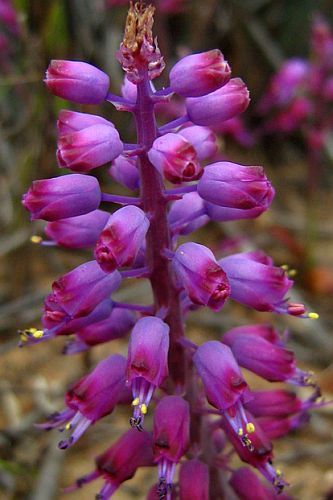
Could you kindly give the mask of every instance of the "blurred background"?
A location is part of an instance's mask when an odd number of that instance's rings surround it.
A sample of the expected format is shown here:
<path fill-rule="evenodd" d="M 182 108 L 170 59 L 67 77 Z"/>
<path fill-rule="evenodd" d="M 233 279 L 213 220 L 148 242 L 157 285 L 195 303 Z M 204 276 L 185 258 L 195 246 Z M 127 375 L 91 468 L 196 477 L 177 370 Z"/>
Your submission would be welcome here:
<path fill-rule="evenodd" d="M 99 485 L 66 496 L 58 491 L 92 468 L 93 457 L 128 426 L 128 411 L 124 409 L 110 419 L 106 418 L 87 433 L 74 448 L 65 453 L 57 450 L 58 432 L 44 433 L 34 428 L 32 423 L 43 420 L 51 412 L 61 408 L 65 388 L 108 352 L 126 352 L 126 341 L 116 341 L 85 354 L 62 356 L 63 339 L 19 350 L 17 330 L 39 325 L 43 300 L 55 278 L 90 258 L 90 252 L 41 247 L 30 243 L 31 235 L 43 233 L 43 222 L 30 223 L 28 214 L 21 206 L 21 197 L 34 179 L 52 177 L 60 173 L 56 161 L 56 121 L 59 110 L 66 108 L 102 115 L 115 122 L 125 143 L 135 140 L 129 114 L 117 113 L 110 104 L 99 108 L 74 105 L 52 96 L 43 85 L 43 76 L 50 59 L 86 60 L 110 74 L 113 93 L 119 93 L 124 74 L 114 56 L 120 44 L 127 10 L 126 2 L 114 0 L 0 0 L 0 277 L 0 498 L 43 500 L 69 498 L 92 498 Z M 229 303 L 221 313 L 197 312 L 190 319 L 188 328 L 192 339 L 196 341 L 215 337 L 228 328 L 251 322 L 271 321 L 282 330 L 288 328 L 290 332 L 290 346 L 296 351 L 300 367 L 314 370 L 327 400 L 333 396 L 333 311 L 331 298 L 333 290 L 333 171 L 333 98 L 323 97 L 322 88 L 308 95 L 302 86 L 305 106 L 294 106 L 294 96 L 281 101 L 281 109 L 274 108 L 274 95 L 268 93 L 268 106 L 265 100 L 271 79 L 287 59 L 298 57 L 321 67 L 320 55 L 313 50 L 313 21 L 319 13 L 333 29 L 333 0 L 178 0 L 156 0 L 155 33 L 168 68 L 187 53 L 219 47 L 232 67 L 233 76 L 241 77 L 249 87 L 252 102 L 242 119 L 217 132 L 223 157 L 242 164 L 263 165 L 277 192 L 272 208 L 257 220 L 227 224 L 212 223 L 195 234 L 195 241 L 207 244 L 217 253 L 260 248 L 272 255 L 277 265 L 287 264 L 297 270 L 294 300 L 304 302 L 321 316 L 317 321 L 294 319 L 253 312 Z M 310 424 L 276 444 L 276 462 L 292 485 L 290 492 L 298 499 L 333 499 L 333 471 L 332 408 L 326 407 L 314 412 Z M 115 493 L 114 499 L 145 498 L 146 486 L 153 483 L 152 472 L 147 469 Z M 99 179 L 109 192 L 127 193 L 112 182 L 106 169 L 99 169 Z M 133 300 L 145 292 L 135 284 L 120 291 L 122 299 Z M 161 109 L 161 124 L 174 116 L 169 108 L 168 114 Z M 168 85 L 166 71 L 155 85 Z M 325 68 L 328 79 L 333 77 L 332 62 L 332 68 Z"/>

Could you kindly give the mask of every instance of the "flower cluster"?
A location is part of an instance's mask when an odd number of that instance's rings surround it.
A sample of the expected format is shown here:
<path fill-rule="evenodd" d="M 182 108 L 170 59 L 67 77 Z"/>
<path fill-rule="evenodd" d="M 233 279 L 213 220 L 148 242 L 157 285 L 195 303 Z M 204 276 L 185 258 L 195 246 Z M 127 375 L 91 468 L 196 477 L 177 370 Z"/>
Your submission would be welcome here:
<path fill-rule="evenodd" d="M 311 34 L 309 59 L 295 58 L 286 61 L 272 79 L 268 89 L 259 104 L 258 110 L 261 115 L 268 117 L 263 129 L 267 133 L 280 133 L 289 134 L 297 130 L 303 129 L 310 150 L 314 152 L 320 152 L 323 148 L 327 139 L 327 135 L 333 125 L 333 66 L 332 62 L 333 54 L 333 34 L 329 25 L 323 17 L 317 16 L 313 21 Z"/>
<path fill-rule="evenodd" d="M 270 257 L 259 251 L 234 254 L 218 260 L 209 248 L 194 242 L 178 243 L 178 237 L 188 235 L 211 220 L 224 221 L 255 218 L 268 209 L 275 192 L 261 166 L 245 166 L 225 161 L 208 163 L 216 151 L 215 134 L 210 128 L 238 116 L 249 105 L 249 94 L 242 80 L 231 77 L 231 69 L 219 50 L 185 56 L 169 71 L 170 86 L 157 91 L 151 81 L 163 71 L 164 62 L 152 33 L 153 9 L 140 3 L 130 7 L 124 38 L 117 56 L 126 74 L 121 97 L 109 92 L 109 77 L 99 69 L 80 61 L 52 61 L 46 73 L 46 86 L 55 95 L 80 104 L 98 104 L 106 100 L 119 110 L 133 113 L 137 129 L 137 144 L 125 144 L 113 124 L 99 116 L 64 110 L 59 114 L 58 165 L 76 172 L 34 182 L 23 198 L 23 205 L 31 212 L 31 218 L 48 221 L 45 230 L 48 240 L 35 236 L 33 241 L 75 249 L 90 248 L 94 257 L 55 281 L 44 305 L 43 330 L 32 328 L 21 332 L 21 345 L 41 342 L 55 336 L 71 336 L 65 348 L 65 354 L 73 354 L 126 335 L 131 329 L 127 358 L 116 354 L 101 361 L 91 372 L 74 383 L 65 394 L 65 408 L 49 417 L 43 428 L 60 427 L 69 434 L 58 445 L 63 449 L 73 445 L 90 426 L 113 411 L 117 404 L 131 403 L 133 411 L 130 421 L 131 428 L 97 459 L 95 470 L 78 479 L 68 492 L 102 476 L 105 484 L 96 498 L 106 499 L 141 466 L 157 466 L 158 479 L 147 498 L 207 499 L 225 497 L 229 487 L 242 498 L 246 498 L 244 482 L 253 485 L 252 498 L 264 498 L 266 489 L 250 469 L 231 470 L 227 442 L 231 443 L 240 459 L 259 470 L 279 493 L 286 483 L 272 464 L 272 438 L 279 437 L 305 422 L 309 408 L 317 406 L 318 388 L 306 402 L 287 390 L 251 391 L 241 371 L 243 366 L 269 382 L 284 382 L 306 386 L 316 386 L 311 375 L 297 368 L 293 352 L 287 349 L 277 331 L 267 325 L 247 325 L 227 331 L 220 341 L 208 341 L 199 346 L 185 338 L 185 320 L 191 310 L 206 306 L 218 312 L 230 298 L 256 310 L 314 318 L 316 313 L 307 313 L 303 305 L 289 302 L 286 296 L 293 283 L 285 269 L 275 266 Z M 128 277 L 150 280 L 154 300 L 152 304 L 118 303 L 112 295 Z M 103 193 L 97 180 L 89 171 L 111 163 L 110 174 L 117 182 L 138 193 L 134 197 Z M 184 115 L 159 127 L 154 114 L 158 105 L 168 103 L 174 93 L 184 99 Z M 122 207 L 111 214 L 99 208 L 101 203 L 118 203 Z M 154 409 L 152 432 L 146 416 L 151 405 Z M 223 473 L 228 481 L 209 481 Z M 177 464 L 181 464 L 178 483 L 175 478 Z M 275 497 L 274 489 L 269 489 L 269 498 Z"/>

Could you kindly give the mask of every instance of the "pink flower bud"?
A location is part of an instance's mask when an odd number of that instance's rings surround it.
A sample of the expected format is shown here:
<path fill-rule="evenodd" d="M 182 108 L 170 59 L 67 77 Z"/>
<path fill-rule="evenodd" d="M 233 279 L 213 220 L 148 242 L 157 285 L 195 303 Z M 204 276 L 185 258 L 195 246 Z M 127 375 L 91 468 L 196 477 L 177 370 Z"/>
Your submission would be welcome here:
<path fill-rule="evenodd" d="M 203 170 L 198 160 L 194 147 L 183 137 L 179 134 L 172 133 L 168 133 L 156 139 L 148 153 L 149 160 L 166 179 L 174 183 L 179 183 L 198 179 L 201 175 Z"/>
<path fill-rule="evenodd" d="M 249 95 L 247 88 L 242 80 L 238 78 L 232 78 L 226 85 L 211 93 L 201 97 L 195 98 L 187 98 L 186 103 L 187 113 L 190 120 L 196 125 L 211 126 L 218 126 L 221 121 L 228 120 L 245 111 L 250 102 Z"/>
<path fill-rule="evenodd" d="M 117 131 L 112 124 L 95 124 L 74 132 L 59 136 L 58 143 L 57 157 L 59 166 L 69 168 L 74 171 L 85 172 L 89 171 L 94 168 L 101 166 L 113 160 L 123 152 L 123 144 Z"/>
<path fill-rule="evenodd" d="M 212 157 L 216 154 L 217 150 L 216 136 L 212 130 L 207 127 L 195 126 L 190 126 L 179 131 L 179 134 L 183 136 L 186 140 L 192 144 L 196 152 L 199 161 L 205 160 Z"/>
<path fill-rule="evenodd" d="M 175 235 L 179 234 L 186 235 L 205 225 L 209 220 L 208 216 L 205 213 L 205 209 L 204 202 L 200 196 L 195 192 L 186 194 L 179 200 L 172 203 L 168 214 L 168 218 L 172 232 Z"/>
<path fill-rule="evenodd" d="M 134 261 L 143 243 L 149 227 L 149 221 L 144 212 L 136 206 L 128 205 L 118 210 L 111 215 L 108 224 L 102 232 L 95 248 L 95 255 L 96 259 L 103 270 L 108 273 L 114 271 L 117 267 L 131 265 Z"/>
<path fill-rule="evenodd" d="M 45 232 L 48 237 L 59 245 L 68 248 L 88 248 L 94 245 L 97 241 L 110 216 L 110 214 L 101 210 L 95 210 L 87 214 L 51 222 L 48 223 L 45 228 Z"/>
<path fill-rule="evenodd" d="M 113 123 L 107 120 L 100 116 L 84 113 L 75 112 L 70 110 L 65 109 L 60 111 L 58 118 L 57 125 L 60 138 L 61 137 L 85 129 L 94 125 L 104 125 L 114 127 Z"/>
<path fill-rule="evenodd" d="M 131 420 L 131 425 L 141 429 L 151 398 L 156 387 L 159 387 L 168 375 L 169 326 L 157 317 L 150 316 L 139 319 L 132 331 L 128 348 L 127 375 L 127 383 L 132 385 L 134 414 Z"/>
<path fill-rule="evenodd" d="M 120 154 L 113 162 L 109 170 L 109 173 L 115 181 L 126 187 L 131 190 L 138 190 L 140 181 L 137 165 L 137 157 L 130 158 L 126 158 Z"/>
<path fill-rule="evenodd" d="M 224 207 L 248 211 L 248 210 L 259 209 L 260 213 L 266 210 L 270 205 L 274 196 L 274 190 L 267 178 L 262 167 L 252 166 L 244 166 L 228 162 L 219 162 L 206 166 L 202 177 L 198 183 L 198 194 L 206 201 L 213 204 Z"/>
<path fill-rule="evenodd" d="M 86 214 L 97 209 L 101 201 L 101 193 L 98 181 L 94 177 L 77 174 L 71 174 L 53 178 L 34 181 L 28 192 L 23 195 L 22 202 L 24 207 L 31 212 L 31 220 L 42 219 L 49 221 L 53 221 Z"/>
<path fill-rule="evenodd" d="M 230 79 L 231 71 L 229 66 L 222 54 L 217 48 L 203 53 L 192 54 L 181 59 L 170 71 L 170 85 L 173 91 L 184 97 L 199 97 L 211 93 L 227 83 Z"/>
<path fill-rule="evenodd" d="M 213 254 L 206 246 L 190 242 L 181 245 L 177 250 L 173 259 L 173 266 L 179 282 L 185 289 L 191 301 L 200 305 L 206 305 L 212 309 L 217 310 L 221 309 L 229 295 L 230 291 L 228 280 L 224 271 L 217 263 Z"/>
<path fill-rule="evenodd" d="M 180 500 L 209 500 L 209 473 L 208 466 L 199 460 L 194 459 L 183 463 L 181 466 L 179 476 L 179 490 Z"/>
<path fill-rule="evenodd" d="M 93 66 L 84 62 L 78 61 L 52 60 L 46 72 L 45 82 L 49 90 L 57 96 L 80 104 L 99 104 L 106 98 L 109 87 L 109 78 L 104 72 Z"/>

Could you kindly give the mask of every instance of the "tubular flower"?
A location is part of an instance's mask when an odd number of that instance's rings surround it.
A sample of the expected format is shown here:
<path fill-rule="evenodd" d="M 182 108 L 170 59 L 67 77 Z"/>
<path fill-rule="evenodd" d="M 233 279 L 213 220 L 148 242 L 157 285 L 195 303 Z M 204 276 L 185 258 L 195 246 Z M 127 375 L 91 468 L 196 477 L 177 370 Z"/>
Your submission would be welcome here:
<path fill-rule="evenodd" d="M 64 439 L 59 442 L 59 448 L 64 449 L 72 445 L 79 439 L 89 426 L 93 424 L 98 420 L 112 412 L 123 393 L 125 385 L 125 373 L 126 361 L 124 357 L 120 355 L 112 355 L 99 363 L 91 373 L 83 377 L 68 390 L 65 397 L 65 401 L 67 408 L 61 412 L 50 415 L 48 422 L 38 426 L 47 430 L 57 427 L 64 426 L 64 430 L 70 430 L 71 434 L 68 439 Z"/>
<path fill-rule="evenodd" d="M 209 500 L 209 471 L 207 465 L 199 460 L 195 459 L 183 463 L 180 468 L 179 479 L 179 490 L 180 500 L 185 500 L 189 499 L 194 500 Z"/>
<path fill-rule="evenodd" d="M 154 416 L 153 442 L 154 460 L 158 465 L 159 475 L 159 491 L 160 495 L 164 495 L 171 499 L 172 483 L 176 465 L 185 452 L 189 444 L 189 420 L 190 416 L 188 403 L 182 398 L 178 396 L 165 396 L 157 405 Z"/>
<path fill-rule="evenodd" d="M 156 387 L 159 387 L 168 375 L 169 326 L 160 319 L 156 317 L 151 316 L 140 319 L 132 330 L 128 348 L 127 375 L 127 384 L 132 386 L 133 399 L 132 404 L 134 408 L 133 416 L 131 419 L 131 425 L 141 430 L 147 409 Z"/>
<path fill-rule="evenodd" d="M 218 265 L 212 252 L 205 246 L 194 243 L 185 243 L 178 248 L 173 259 L 173 267 L 178 278 L 188 295 L 191 301 L 200 305 L 206 305 L 214 310 L 220 310 L 230 293 L 230 289 L 227 277 L 222 267 Z"/>

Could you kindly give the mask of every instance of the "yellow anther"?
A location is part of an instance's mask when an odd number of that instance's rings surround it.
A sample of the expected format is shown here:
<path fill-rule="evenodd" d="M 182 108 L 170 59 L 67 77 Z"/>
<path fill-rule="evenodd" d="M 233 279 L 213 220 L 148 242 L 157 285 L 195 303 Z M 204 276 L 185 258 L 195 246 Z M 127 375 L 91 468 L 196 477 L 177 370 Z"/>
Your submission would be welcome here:
<path fill-rule="evenodd" d="M 288 270 L 288 276 L 291 277 L 295 277 L 297 274 L 297 270 L 295 269 L 292 269 Z"/>
<path fill-rule="evenodd" d="M 250 422 L 246 424 L 246 431 L 250 434 L 255 432 L 255 427 L 253 423 L 251 422 Z"/>
<path fill-rule="evenodd" d="M 65 426 L 65 428 L 67 431 L 71 429 L 71 424 L 69 421 Z"/>
<path fill-rule="evenodd" d="M 35 244 L 37 244 L 41 243 L 42 239 L 43 238 L 37 235 L 34 235 L 30 237 L 30 241 Z"/>
<path fill-rule="evenodd" d="M 314 312 L 310 312 L 309 314 L 308 312 L 308 318 L 312 319 L 314 320 L 319 318 L 319 314 L 318 314 Z"/>
<path fill-rule="evenodd" d="M 244 429 L 240 428 L 238 430 L 238 436 L 243 436 L 243 430 Z"/>
<path fill-rule="evenodd" d="M 286 264 L 280 266 L 282 270 L 283 270 L 287 272 L 289 270 L 289 266 Z"/>
<path fill-rule="evenodd" d="M 147 414 L 148 409 L 146 405 L 147 404 L 142 404 L 140 407 L 141 412 L 143 415 Z"/>
<path fill-rule="evenodd" d="M 135 398 L 132 402 L 132 406 L 138 406 L 140 401 L 139 400 L 138 396 L 137 398 Z"/>
<path fill-rule="evenodd" d="M 277 477 L 281 477 L 282 475 L 282 473 L 280 469 L 276 469 L 276 473 Z"/>
<path fill-rule="evenodd" d="M 44 333 L 43 330 L 40 330 L 34 329 L 33 333 L 32 331 L 31 333 L 33 337 L 37 339 L 43 337 Z"/>
<path fill-rule="evenodd" d="M 20 333 L 20 338 L 22 342 L 27 342 L 28 338 L 25 332 L 23 331 L 21 332 Z"/>

